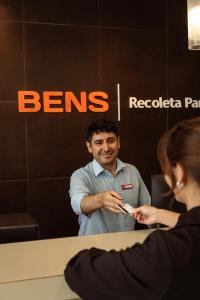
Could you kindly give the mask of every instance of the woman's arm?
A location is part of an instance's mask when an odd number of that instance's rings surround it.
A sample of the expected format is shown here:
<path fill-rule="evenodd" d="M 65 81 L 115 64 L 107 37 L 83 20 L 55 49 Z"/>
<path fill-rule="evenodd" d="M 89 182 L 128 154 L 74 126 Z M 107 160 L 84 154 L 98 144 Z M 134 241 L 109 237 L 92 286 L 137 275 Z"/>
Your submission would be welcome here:
<path fill-rule="evenodd" d="M 174 227 L 176 224 L 180 215 L 180 214 L 175 212 L 164 209 L 162 209 L 147 205 L 144 205 L 137 208 L 134 208 L 132 216 L 140 223 L 148 225 L 158 223 L 171 227 Z"/>

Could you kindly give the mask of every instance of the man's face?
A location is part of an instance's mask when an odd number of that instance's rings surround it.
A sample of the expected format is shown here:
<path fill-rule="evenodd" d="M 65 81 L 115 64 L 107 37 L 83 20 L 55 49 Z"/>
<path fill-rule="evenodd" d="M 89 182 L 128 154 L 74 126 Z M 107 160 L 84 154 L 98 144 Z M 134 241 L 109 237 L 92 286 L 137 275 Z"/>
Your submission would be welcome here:
<path fill-rule="evenodd" d="M 86 143 L 89 153 L 91 153 L 96 161 L 105 168 L 114 164 L 119 151 L 120 145 L 119 137 L 116 136 L 115 133 L 111 132 L 101 132 L 99 133 L 95 133 L 93 134 L 91 142 L 86 142 Z"/>

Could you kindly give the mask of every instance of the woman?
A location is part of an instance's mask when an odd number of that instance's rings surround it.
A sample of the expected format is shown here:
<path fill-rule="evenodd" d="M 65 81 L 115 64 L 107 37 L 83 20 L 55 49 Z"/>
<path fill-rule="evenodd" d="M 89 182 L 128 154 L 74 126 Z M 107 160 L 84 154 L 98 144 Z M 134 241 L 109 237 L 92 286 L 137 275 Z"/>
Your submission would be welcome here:
<path fill-rule="evenodd" d="M 173 227 L 168 230 L 156 230 L 146 238 L 143 244 L 136 244 L 131 247 L 121 251 L 106 251 L 94 248 L 79 252 L 68 264 L 65 270 L 65 278 L 71 288 L 85 300 L 98 300 L 102 299 L 125 300 L 131 299 L 143 300 L 150 299 L 154 300 L 161 299 L 165 300 L 190 299 L 197 299 L 199 292 L 200 246 L 200 155 L 199 151 L 200 147 L 200 117 L 180 122 L 163 136 L 158 145 L 158 158 L 167 183 L 175 195 L 176 199 L 186 205 L 187 211 L 179 215 L 179 214 L 149 206 L 144 206 L 135 209 L 133 215 L 139 222 L 147 224 L 160 223 Z"/>

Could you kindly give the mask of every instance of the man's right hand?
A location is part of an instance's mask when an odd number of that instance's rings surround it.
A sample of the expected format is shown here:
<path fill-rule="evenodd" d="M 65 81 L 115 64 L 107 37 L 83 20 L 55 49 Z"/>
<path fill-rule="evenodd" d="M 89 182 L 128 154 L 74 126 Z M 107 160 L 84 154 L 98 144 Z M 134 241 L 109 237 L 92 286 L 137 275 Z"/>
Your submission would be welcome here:
<path fill-rule="evenodd" d="M 115 191 L 107 191 L 105 192 L 101 192 L 95 195 L 90 195 L 83 197 L 82 201 L 81 202 L 81 208 L 83 213 L 88 214 L 92 213 L 93 212 L 98 209 L 103 208 L 103 207 L 115 213 L 121 213 L 121 211 L 117 206 L 117 204 L 122 205 L 124 204 L 123 199 L 120 194 Z"/>
<path fill-rule="evenodd" d="M 118 204 L 122 206 L 123 206 L 123 199 L 120 194 L 115 191 L 105 191 L 107 192 L 102 192 L 96 195 L 100 198 L 99 199 L 101 207 L 103 207 L 113 212 L 117 213 L 121 213 L 121 210 L 117 207 L 117 203 Z"/>

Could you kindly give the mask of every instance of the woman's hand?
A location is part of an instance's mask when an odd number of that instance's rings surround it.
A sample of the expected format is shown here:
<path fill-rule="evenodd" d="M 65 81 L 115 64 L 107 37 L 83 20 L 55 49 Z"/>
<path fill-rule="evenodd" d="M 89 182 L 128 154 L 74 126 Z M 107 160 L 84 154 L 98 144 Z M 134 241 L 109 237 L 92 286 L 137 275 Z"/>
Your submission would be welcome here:
<path fill-rule="evenodd" d="M 132 216 L 140 223 L 148 225 L 158 223 L 158 213 L 159 209 L 155 207 L 148 205 L 144 205 L 133 209 L 133 213 Z"/>

